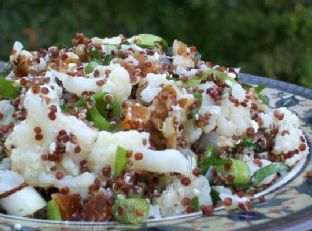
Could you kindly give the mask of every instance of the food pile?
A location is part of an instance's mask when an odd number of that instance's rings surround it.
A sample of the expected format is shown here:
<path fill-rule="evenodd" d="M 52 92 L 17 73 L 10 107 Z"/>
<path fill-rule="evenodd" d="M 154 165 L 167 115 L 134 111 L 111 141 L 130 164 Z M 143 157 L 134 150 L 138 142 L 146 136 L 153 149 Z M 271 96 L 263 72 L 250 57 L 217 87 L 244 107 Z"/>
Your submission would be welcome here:
<path fill-rule="evenodd" d="M 4 69 L 0 78 L 0 208 L 4 214 L 54 220 L 110 221 L 115 220 L 125 223 L 139 223 L 147 219 L 153 219 L 202 211 L 203 215 L 212 215 L 214 207 L 224 205 L 226 209 L 250 209 L 253 195 L 275 183 L 299 161 L 307 157 L 308 147 L 297 116 L 286 108 L 270 109 L 266 104 L 267 98 L 261 93 L 265 86 L 254 86 L 239 83 L 239 69 L 228 68 L 203 61 L 197 49 L 175 40 L 170 48 L 163 38 L 149 34 L 141 34 L 128 38 L 121 36 L 109 38 L 87 37 L 82 34 L 76 34 L 70 47 L 57 45 L 31 52 L 24 50 L 22 43 L 16 42 L 10 55 L 10 62 Z"/>

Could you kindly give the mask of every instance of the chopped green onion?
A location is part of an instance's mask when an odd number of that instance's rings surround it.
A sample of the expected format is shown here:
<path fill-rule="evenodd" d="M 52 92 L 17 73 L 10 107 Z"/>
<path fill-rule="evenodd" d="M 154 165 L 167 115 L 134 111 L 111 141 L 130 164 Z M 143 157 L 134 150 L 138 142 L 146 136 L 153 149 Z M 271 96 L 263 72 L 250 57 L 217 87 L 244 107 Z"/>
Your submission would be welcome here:
<path fill-rule="evenodd" d="M 61 110 L 66 113 L 67 112 L 69 112 L 69 107 L 68 106 L 64 104 L 65 105 L 60 105 Z"/>
<path fill-rule="evenodd" d="M 251 176 L 250 170 L 248 166 L 244 161 L 236 159 L 230 158 L 231 164 L 229 170 L 225 170 L 224 167 L 224 165 L 220 165 L 216 166 L 216 168 L 217 172 L 224 173 L 227 175 L 231 175 L 234 177 L 233 182 L 229 182 L 227 183 L 232 184 L 235 186 L 244 186 L 248 184 L 250 182 Z"/>
<path fill-rule="evenodd" d="M 127 224 L 138 224 L 145 220 L 147 218 L 149 209 L 149 204 L 146 199 L 142 198 L 126 198 L 122 199 L 117 199 L 114 204 L 113 209 L 114 218 L 122 223 Z"/>
<path fill-rule="evenodd" d="M 115 98 L 110 104 L 111 107 L 114 113 L 114 117 L 116 118 L 120 118 L 121 111 L 122 109 L 120 104 Z"/>
<path fill-rule="evenodd" d="M 109 65 L 112 59 L 113 60 L 115 57 L 114 56 L 109 54 L 110 55 L 106 55 L 104 59 L 102 60 L 102 64 L 105 65 Z"/>
<path fill-rule="evenodd" d="M 263 84 L 259 85 L 256 87 L 253 86 L 247 83 L 244 83 L 242 84 L 245 89 L 249 89 L 254 88 L 255 93 L 260 101 L 262 103 L 267 104 L 268 102 L 268 98 L 260 93 L 267 87 L 267 86 Z"/>
<path fill-rule="evenodd" d="M 86 74 L 89 74 L 93 72 L 95 68 L 95 67 L 99 65 L 98 62 L 92 61 L 89 63 L 88 63 L 84 69 Z"/>
<path fill-rule="evenodd" d="M 128 161 L 127 154 L 127 150 L 119 146 L 117 148 L 115 162 L 115 166 L 114 171 L 115 175 L 117 175 L 121 173 L 124 169 Z"/>
<path fill-rule="evenodd" d="M 172 74 L 171 78 L 169 75 L 167 79 L 170 80 L 176 81 L 180 81 L 180 79 L 178 75 Z"/>
<path fill-rule="evenodd" d="M 197 92 L 193 93 L 194 98 L 200 101 L 202 101 L 202 99 L 203 97 L 201 92 Z"/>
<path fill-rule="evenodd" d="M 125 40 L 120 44 L 125 45 L 130 45 L 131 43 L 127 40 Z"/>
<path fill-rule="evenodd" d="M 102 116 L 95 106 L 93 106 L 89 111 L 88 109 L 88 114 L 90 118 L 94 123 L 94 126 L 100 130 L 101 131 L 109 131 L 111 130 L 111 126 L 109 122 Z"/>
<path fill-rule="evenodd" d="M 2 97 L 8 99 L 13 99 L 17 97 L 20 93 L 21 89 L 21 87 L 16 85 L 14 81 L 5 79 L 5 77 L 1 76 L 0 77 L 0 97 Z"/>
<path fill-rule="evenodd" d="M 95 48 L 92 48 L 90 52 L 91 56 L 93 61 L 98 62 L 100 65 L 102 62 L 99 50 Z"/>
<path fill-rule="evenodd" d="M 255 88 L 255 92 L 256 94 L 260 94 L 266 87 L 266 85 L 262 84 L 260 85 L 259 85 Z"/>
<path fill-rule="evenodd" d="M 232 150 L 233 154 L 237 153 L 240 147 L 249 148 L 253 148 L 251 149 L 259 153 L 266 151 L 268 149 L 265 147 L 263 147 L 256 143 L 255 142 L 252 138 L 248 138 L 243 140 L 242 141 L 234 146 Z"/>
<path fill-rule="evenodd" d="M 260 85 L 255 88 L 255 92 L 257 96 L 261 103 L 267 104 L 268 102 L 268 98 L 262 94 L 261 93 L 266 87 L 266 85 L 262 85 L 264 84 Z"/>
<path fill-rule="evenodd" d="M 190 79 L 185 83 L 183 83 L 183 87 L 189 88 L 190 87 L 198 86 L 201 82 L 203 80 L 199 79 L 192 78 Z"/>
<path fill-rule="evenodd" d="M 211 189 L 210 194 L 214 207 L 217 203 L 217 202 L 221 200 L 221 198 L 219 196 L 219 192 L 212 188 Z"/>
<path fill-rule="evenodd" d="M 111 52 L 116 50 L 117 49 L 117 45 L 109 44 L 105 44 L 104 47 L 104 49 L 107 54 L 111 54 Z"/>
<path fill-rule="evenodd" d="M 121 113 L 121 106 L 119 102 L 115 99 L 109 102 L 105 101 L 105 96 L 108 95 L 107 93 L 103 92 L 97 92 L 99 93 L 95 93 L 92 97 L 96 102 L 97 109 L 98 109 L 100 113 L 104 116 L 106 116 L 106 114 L 104 111 L 106 107 L 108 104 L 113 111 L 114 115 L 115 118 L 119 118 Z"/>
<path fill-rule="evenodd" d="M 242 83 L 242 87 L 246 90 L 253 88 L 253 86 L 251 84 L 247 83 Z"/>
<path fill-rule="evenodd" d="M 284 164 L 280 163 L 273 163 L 271 164 L 266 166 L 256 171 L 253 176 L 253 186 L 256 187 L 267 177 L 274 174 L 279 172 L 286 171 L 288 170 L 288 166 Z"/>
<path fill-rule="evenodd" d="M 138 45 L 143 48 L 152 48 L 156 45 L 154 44 L 160 44 L 164 50 L 167 50 L 168 46 L 167 42 L 162 38 L 158 36 L 151 34 L 141 34 L 134 36 L 134 40 L 139 43 L 136 45 Z"/>
<path fill-rule="evenodd" d="M 0 161 L 1 163 L 2 159 L 6 158 L 6 154 L 4 153 L 0 153 Z"/>
<path fill-rule="evenodd" d="M 248 166 L 244 161 L 231 158 L 232 164 L 230 170 L 229 169 L 230 174 L 234 176 L 233 186 L 242 186 L 247 185 L 250 181 L 251 175 L 250 170 Z"/>
<path fill-rule="evenodd" d="M 205 147 L 205 152 L 204 150 L 205 156 L 216 156 L 217 152 L 218 152 L 218 148 L 214 145 L 210 144 L 207 144 Z"/>
<path fill-rule="evenodd" d="M 205 175 L 208 170 L 210 166 L 215 165 L 222 165 L 228 162 L 228 159 L 222 159 L 216 156 L 218 149 L 215 145 L 209 144 L 205 146 L 204 157 L 199 161 L 198 162 L 198 166 L 201 172 L 201 174 Z"/>
<path fill-rule="evenodd" d="M 230 162 L 230 159 L 228 158 L 222 158 L 211 156 L 206 156 L 200 161 L 199 161 L 198 165 L 202 175 L 205 175 L 208 170 L 210 166 L 222 166 L 223 168 L 223 165 Z"/>
<path fill-rule="evenodd" d="M 108 120 L 107 118 L 108 114 L 106 110 L 108 108 L 105 106 L 109 105 L 113 111 L 115 119 L 117 123 L 120 118 L 121 109 L 121 105 L 119 103 L 116 99 L 111 100 L 113 101 L 107 102 L 105 100 L 105 95 L 107 95 L 107 93 L 103 92 L 97 92 L 90 98 L 93 102 L 93 106 L 90 108 L 88 108 L 88 119 L 94 122 L 94 126 L 100 130 L 110 131 L 112 130 L 112 126 Z M 81 98 L 76 102 L 75 106 L 78 107 L 82 107 L 87 108 L 87 104 L 85 100 L 86 99 Z"/>
<path fill-rule="evenodd" d="M 194 211 L 199 211 L 200 207 L 199 204 L 199 200 L 198 196 L 194 196 L 196 197 L 192 198 L 191 203 L 192 206 L 191 206 Z"/>
<path fill-rule="evenodd" d="M 50 200 L 47 204 L 47 218 L 50 220 L 54 220 L 61 221 L 62 219 L 62 218 L 61 214 L 60 209 L 56 201 L 52 199 L 53 200 Z"/>

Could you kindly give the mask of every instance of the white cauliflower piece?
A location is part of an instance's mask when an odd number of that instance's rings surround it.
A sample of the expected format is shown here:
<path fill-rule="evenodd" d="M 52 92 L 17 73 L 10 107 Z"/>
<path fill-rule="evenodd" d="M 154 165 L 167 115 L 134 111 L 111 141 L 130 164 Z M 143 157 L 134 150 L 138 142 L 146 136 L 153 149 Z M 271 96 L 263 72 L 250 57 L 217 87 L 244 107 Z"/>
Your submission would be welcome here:
<path fill-rule="evenodd" d="M 98 92 L 105 92 L 110 94 L 114 97 L 120 102 L 121 102 L 128 98 L 131 93 L 132 86 L 131 86 L 129 74 L 126 69 L 118 64 L 112 64 L 109 66 L 97 66 L 96 68 L 99 72 L 99 78 L 95 78 L 89 77 L 91 78 L 81 77 L 72 77 L 64 73 L 59 72 L 54 70 L 51 70 L 55 77 L 61 80 L 63 85 L 66 90 L 79 96 L 85 91 Z M 99 86 L 95 83 L 99 80 L 104 80 L 107 82 L 103 86 Z M 111 72 L 106 80 L 105 74 L 105 70 L 110 70 Z M 90 76 L 93 74 L 91 72 Z"/>
<path fill-rule="evenodd" d="M 191 184 L 187 186 L 182 185 L 178 179 L 173 182 L 166 187 L 162 194 L 157 200 L 157 204 L 159 205 L 162 216 L 168 216 L 179 215 L 183 213 L 186 209 L 181 203 L 182 199 L 186 197 L 191 199 L 198 196 L 199 201 L 199 205 L 212 205 L 212 201 L 210 195 L 211 188 L 207 179 L 203 176 L 200 176 L 193 179 Z"/>
<path fill-rule="evenodd" d="M 259 115 L 263 123 L 262 127 L 266 128 L 270 128 L 270 126 L 273 122 L 273 118 L 271 113 L 265 113 L 261 112 L 260 114 L 259 112 Z"/>
<path fill-rule="evenodd" d="M 9 100 L 1 100 L 0 103 L 0 111 L 3 116 L 3 118 L 4 119 L 0 120 L 0 125 L 7 125 L 14 121 L 13 115 L 15 111 L 14 107 L 11 104 Z"/>
<path fill-rule="evenodd" d="M 192 121 L 193 120 L 186 120 L 184 124 L 184 126 L 183 135 L 188 143 L 192 143 L 199 139 L 200 135 L 201 137 L 202 132 L 201 128 L 196 127 Z"/>
<path fill-rule="evenodd" d="M 58 106 L 57 108 L 56 119 L 52 120 L 48 119 L 49 108 L 49 104 L 37 94 L 33 94 L 30 89 L 25 96 L 24 105 L 28 112 L 26 120 L 15 126 L 13 131 L 7 138 L 5 144 L 7 149 L 11 151 L 11 168 L 22 175 L 26 182 L 34 186 L 49 186 L 45 181 L 40 181 L 40 174 L 49 174 L 54 177 L 54 173 L 49 170 L 53 162 L 49 161 L 45 161 L 41 159 L 41 155 L 49 152 L 51 143 L 54 143 L 57 135 L 60 130 L 63 129 L 70 133 L 74 134 L 77 138 L 78 143 L 81 149 L 80 154 L 67 153 L 64 155 L 65 159 L 64 161 L 63 172 L 65 176 L 69 174 L 77 174 L 77 168 L 79 168 L 79 163 L 90 151 L 94 143 L 97 136 L 97 131 L 88 127 L 84 122 L 77 119 L 76 117 L 63 114 Z M 43 139 L 39 141 L 35 139 L 34 127 L 40 127 L 42 131 Z M 73 162 L 66 162 L 66 157 L 72 158 Z M 48 91 L 53 91 L 50 87 Z"/>
<path fill-rule="evenodd" d="M 234 97 L 240 102 L 244 101 L 244 100 L 246 96 L 246 91 L 241 85 L 237 83 L 238 84 L 235 84 L 231 87 L 232 91 L 233 98 Z"/>
<path fill-rule="evenodd" d="M 149 140 L 149 134 L 145 132 L 140 133 L 134 130 L 129 131 L 113 133 L 106 132 L 104 131 L 100 132 L 97 140 L 88 158 L 88 162 L 89 168 L 93 171 L 97 172 L 101 170 L 105 165 L 111 165 L 112 168 L 114 168 L 115 162 L 115 157 L 118 145 L 128 150 L 130 150 L 134 153 L 131 158 L 134 166 L 134 170 L 144 170 L 154 172 L 166 173 L 173 172 L 179 172 L 185 175 L 188 171 L 188 161 L 180 152 L 176 150 L 168 149 L 161 151 L 155 151 L 148 148 L 150 145 L 144 146 L 142 140 L 144 139 Z M 135 160 L 134 154 L 138 152 L 143 153 L 143 159 L 139 160 Z"/>
<path fill-rule="evenodd" d="M 299 147 L 300 143 L 300 136 L 302 136 L 302 132 L 301 130 L 291 126 L 286 130 L 289 132 L 282 135 L 282 134 L 285 129 L 284 127 L 280 127 L 278 133 L 275 138 L 275 143 L 273 148 L 273 152 L 276 154 L 279 154 L 286 153 L 295 149 Z"/>
<path fill-rule="evenodd" d="M 229 206 L 225 206 L 225 209 L 230 210 L 238 208 L 240 202 L 241 203 L 245 203 L 249 201 L 250 200 L 246 197 L 239 197 L 238 195 L 234 195 L 231 191 L 230 189 L 226 188 L 223 186 L 213 186 L 213 189 L 217 191 L 219 194 L 220 199 L 223 201 L 227 198 L 231 198 L 232 200 L 232 204 Z"/>
<path fill-rule="evenodd" d="M 284 115 L 283 119 L 281 120 L 279 120 L 273 116 L 273 121 L 275 125 L 282 126 L 291 126 L 295 128 L 297 128 L 300 126 L 300 122 L 298 117 L 292 112 L 286 108 L 285 107 L 281 107 L 281 108 L 276 109 L 272 111 L 272 115 L 273 115 L 275 110 L 276 111 L 279 113 Z"/>
<path fill-rule="evenodd" d="M 24 216 L 31 215 L 38 210 L 46 206 L 46 203 L 39 193 L 35 189 L 30 186 L 27 186 L 4 198 L 0 199 L 0 206 L 5 209 L 8 214 L 18 216 Z M 21 185 L 24 181 L 23 177 L 13 171 L 5 170 L 7 171 L 0 171 L 0 194 L 2 194 L 17 187 Z"/>
<path fill-rule="evenodd" d="M 218 106 L 216 106 L 214 100 L 207 94 L 205 94 L 206 90 L 209 88 L 214 88 L 216 85 L 212 82 L 207 82 L 204 84 L 199 85 L 199 89 L 203 90 L 204 92 L 202 95 L 202 103 L 200 108 L 198 112 L 201 115 L 208 113 L 211 115 L 208 125 L 207 125 L 203 128 L 203 132 L 205 133 L 209 133 L 213 130 L 214 130 L 217 125 L 217 119 L 221 111 L 221 108 Z"/>
<path fill-rule="evenodd" d="M 148 103 L 152 102 L 153 99 L 161 92 L 162 88 L 161 86 L 162 84 L 167 85 L 172 85 L 173 83 L 173 81 L 171 81 L 167 80 L 166 75 L 167 74 L 160 74 L 148 73 L 146 77 L 147 84 L 146 88 L 143 89 L 141 93 L 142 100 Z"/>
<path fill-rule="evenodd" d="M 19 41 L 16 41 L 13 46 L 13 52 L 10 56 L 10 61 L 11 63 L 17 59 L 21 52 L 23 48 L 22 42 L 21 44 Z"/>
<path fill-rule="evenodd" d="M 242 106 L 235 107 L 228 99 L 223 99 L 221 105 L 221 110 L 220 115 L 217 119 L 217 133 L 224 136 L 228 137 L 232 137 L 234 135 L 242 135 L 247 129 L 250 125 L 251 121 L 250 109 Z"/>
<path fill-rule="evenodd" d="M 104 131 L 100 132 L 91 152 L 88 158 L 88 164 L 90 169 L 94 171 L 98 171 L 102 169 L 106 164 L 111 165 L 113 168 L 115 164 L 115 156 L 118 145 L 128 150 L 136 150 L 143 147 L 142 139 L 148 140 L 149 134 L 145 132 L 140 133 L 140 132 L 133 130 L 124 132 L 122 131 L 116 133 L 112 133 Z"/>

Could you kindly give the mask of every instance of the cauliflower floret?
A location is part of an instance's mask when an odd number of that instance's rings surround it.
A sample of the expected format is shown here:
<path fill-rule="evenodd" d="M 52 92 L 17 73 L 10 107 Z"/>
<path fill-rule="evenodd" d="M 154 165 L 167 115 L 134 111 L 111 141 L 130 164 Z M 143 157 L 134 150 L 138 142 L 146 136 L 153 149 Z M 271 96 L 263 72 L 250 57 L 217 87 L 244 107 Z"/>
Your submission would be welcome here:
<path fill-rule="evenodd" d="M 171 81 L 167 80 L 166 75 L 167 74 L 160 74 L 148 73 L 145 79 L 146 79 L 147 83 L 147 87 L 142 90 L 141 94 L 142 100 L 143 100 L 147 103 L 149 103 L 160 93 L 162 89 L 161 85 L 163 84 L 166 85 L 172 85 L 173 83 L 173 81 Z"/>
<path fill-rule="evenodd" d="M 233 97 L 235 97 L 240 102 L 244 101 L 244 100 L 246 96 L 246 90 L 239 84 L 235 84 L 231 87 L 232 89 L 232 93 Z"/>
<path fill-rule="evenodd" d="M 55 77 L 56 77 L 62 81 L 63 86 L 66 90 L 79 96 L 86 91 L 97 92 L 102 91 L 100 92 L 105 92 L 110 94 L 114 97 L 120 102 L 121 102 L 128 98 L 131 93 L 132 86 L 131 86 L 129 74 L 126 69 L 118 64 L 112 64 L 109 66 L 97 66 L 96 68 L 99 72 L 99 77 L 97 78 L 76 77 L 72 77 L 64 73 L 59 72 L 54 70 L 51 70 Z M 104 80 L 107 82 L 102 86 L 96 85 L 98 80 Z M 110 70 L 111 72 L 107 79 L 105 76 L 105 70 Z M 92 76 L 92 73 L 89 75 Z"/>
<path fill-rule="evenodd" d="M 203 116 L 207 113 L 211 114 L 210 115 L 209 123 L 203 128 L 203 132 L 205 133 L 209 133 L 213 130 L 214 130 L 217 125 L 217 119 L 221 111 L 221 108 L 218 106 L 216 106 L 214 100 L 207 94 L 202 94 L 202 103 L 200 108 L 198 112 L 198 114 L 203 115 Z M 212 82 L 207 82 L 207 83 L 199 85 L 199 89 L 203 90 L 204 92 L 209 88 L 214 88 L 216 85 Z"/>
<path fill-rule="evenodd" d="M 0 111 L 3 116 L 2 120 L 0 120 L 0 125 L 7 125 L 14 121 L 13 115 L 15 110 L 13 106 L 11 104 L 9 100 L 4 100 L 0 101 Z"/>
<path fill-rule="evenodd" d="M 241 203 L 245 203 L 249 201 L 250 200 L 246 197 L 239 197 L 238 195 L 234 195 L 231 191 L 230 189 L 226 188 L 223 186 L 213 186 L 213 189 L 217 191 L 219 194 L 220 199 L 223 201 L 227 198 L 231 198 L 232 200 L 232 204 L 229 206 L 225 206 L 225 209 L 229 210 L 238 208 L 239 204 Z"/>
<path fill-rule="evenodd" d="M 217 133 L 224 136 L 228 137 L 232 137 L 234 135 L 242 135 L 247 129 L 250 125 L 251 121 L 250 109 L 242 106 L 235 107 L 232 104 L 228 99 L 223 99 L 221 105 L 221 110 L 220 115 L 217 120 Z"/>
<path fill-rule="evenodd" d="M 300 124 L 299 118 L 292 112 L 286 108 L 285 107 L 281 107 L 281 108 L 276 109 L 272 111 L 272 116 L 276 110 L 279 114 L 283 114 L 284 115 L 282 120 L 280 120 L 276 118 L 273 116 L 273 121 L 275 125 L 281 126 L 285 125 L 286 126 L 291 126 L 295 128 L 298 128 Z"/>
<path fill-rule="evenodd" d="M 273 148 L 273 152 L 276 154 L 286 153 L 295 149 L 299 147 L 300 143 L 300 136 L 302 136 L 302 132 L 301 130 L 291 126 L 286 130 L 289 132 L 284 134 L 283 131 L 286 129 L 282 126 L 279 130 L 278 133 L 275 138 L 275 144 Z"/>
<path fill-rule="evenodd" d="M 198 196 L 199 201 L 199 205 L 212 205 L 212 201 L 210 195 L 211 188 L 207 179 L 203 176 L 200 176 L 193 179 L 191 184 L 187 186 L 182 185 L 178 179 L 173 182 L 166 187 L 161 196 L 157 199 L 157 203 L 160 208 L 162 216 L 166 216 L 179 215 L 183 213 L 186 209 L 181 203 L 182 199 L 186 197 L 191 199 Z"/>
<path fill-rule="evenodd" d="M 131 159 L 134 166 L 134 170 L 138 171 L 141 170 L 145 170 L 153 172 L 167 173 L 172 172 L 179 172 L 187 175 L 188 169 L 188 161 L 180 152 L 176 150 L 168 149 L 161 151 L 155 151 L 148 148 L 149 144 L 148 143 L 145 147 L 142 141 L 144 140 L 149 140 L 149 134 L 145 132 L 140 133 L 134 130 L 129 131 L 113 133 L 106 132 L 104 131 L 100 132 L 97 140 L 88 158 L 88 162 L 89 168 L 93 171 L 97 172 L 101 170 L 105 165 L 111 165 L 112 168 L 114 168 L 115 162 L 115 158 L 117 146 L 120 146 L 135 153 L 143 153 L 143 159 L 139 160 L 135 160 L 133 153 Z"/>
<path fill-rule="evenodd" d="M 98 171 L 102 169 L 107 163 L 113 167 L 114 167 L 115 161 L 115 156 L 118 145 L 128 150 L 136 150 L 143 147 L 142 139 L 148 140 L 149 134 L 145 132 L 140 133 L 134 130 L 129 130 L 131 131 L 113 133 L 102 131 L 100 132 L 91 152 L 88 158 L 88 164 L 90 169 L 94 171 Z"/>
<path fill-rule="evenodd" d="M 265 113 L 261 112 L 260 114 L 259 112 L 259 115 L 263 123 L 262 127 L 265 128 L 270 128 L 270 126 L 273 122 L 273 119 L 271 114 L 269 113 Z"/>
<path fill-rule="evenodd" d="M 38 210 L 46 206 L 46 203 L 39 193 L 35 189 L 30 186 L 27 186 L 4 198 L 0 199 L 0 206 L 5 209 L 8 214 L 18 216 L 24 216 L 31 215 Z M 17 172 L 7 170 L 5 171 L 0 171 L 0 195 L 21 185 L 24 181 L 23 177 L 16 173 Z"/>
<path fill-rule="evenodd" d="M 192 143 L 199 139 L 202 133 L 202 130 L 194 125 L 192 121 L 190 120 L 186 120 L 186 123 L 185 121 L 184 126 L 183 135 L 188 143 Z"/>
<path fill-rule="evenodd" d="M 86 156 L 90 151 L 94 143 L 97 136 L 97 131 L 88 127 L 85 123 L 73 116 L 69 116 L 62 113 L 60 108 L 57 106 L 56 120 L 51 120 L 47 118 L 50 111 L 49 106 L 46 101 L 37 94 L 33 94 L 30 89 L 25 96 L 24 105 L 28 112 L 26 120 L 15 126 L 13 131 L 6 140 L 5 144 L 7 149 L 11 151 L 11 169 L 19 173 L 24 177 L 26 182 L 34 186 L 47 186 L 48 184 L 44 181 L 40 181 L 40 174 L 49 174 L 54 177 L 54 173 L 49 170 L 53 162 L 42 160 L 41 156 L 44 154 L 49 153 L 51 143 L 54 143 L 57 135 L 60 130 L 64 129 L 67 133 L 71 133 L 76 136 L 78 145 L 80 146 L 81 150 L 80 154 L 68 153 L 64 154 L 64 163 L 61 162 L 61 167 L 65 176 L 69 174 L 77 175 L 77 169 L 81 160 L 86 158 Z M 36 140 L 34 130 L 35 127 L 40 127 L 43 138 L 40 140 Z M 73 162 L 66 161 L 66 157 L 72 158 Z M 50 87 L 48 91 L 53 91 Z"/>
<path fill-rule="evenodd" d="M 10 61 L 11 63 L 17 59 L 21 52 L 23 48 L 22 42 L 21 44 L 19 41 L 16 41 L 13 46 L 13 52 L 10 56 Z"/>

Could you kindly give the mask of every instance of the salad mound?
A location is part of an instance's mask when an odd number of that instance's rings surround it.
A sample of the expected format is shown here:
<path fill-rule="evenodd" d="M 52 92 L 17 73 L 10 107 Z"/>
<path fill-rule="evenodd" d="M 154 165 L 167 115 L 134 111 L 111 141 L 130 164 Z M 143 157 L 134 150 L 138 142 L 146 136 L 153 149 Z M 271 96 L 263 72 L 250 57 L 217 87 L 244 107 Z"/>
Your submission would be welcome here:
<path fill-rule="evenodd" d="M 57 45 L 31 52 L 24 50 L 21 42 L 15 42 L 9 60 L 0 77 L 0 210 L 6 214 L 53 220 L 109 221 L 114 220 L 124 223 L 136 224 L 148 219 L 153 219 L 202 211 L 203 215 L 212 215 L 215 206 L 224 205 L 226 209 L 249 209 L 254 194 L 271 186 L 308 154 L 308 144 L 301 130 L 298 117 L 286 108 L 270 109 L 262 92 L 265 87 L 239 83 L 239 69 L 224 67 L 203 61 L 197 49 L 175 39 L 171 47 L 163 38 L 149 34 L 141 34 L 128 38 L 121 35 L 110 38 L 87 37 L 79 33 L 73 38 L 71 47 Z"/>

